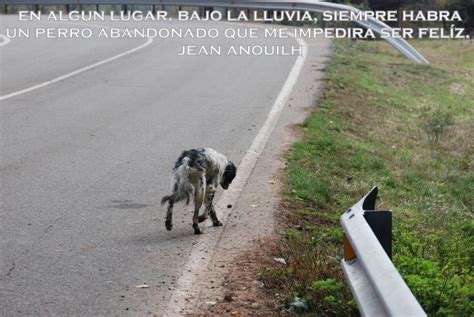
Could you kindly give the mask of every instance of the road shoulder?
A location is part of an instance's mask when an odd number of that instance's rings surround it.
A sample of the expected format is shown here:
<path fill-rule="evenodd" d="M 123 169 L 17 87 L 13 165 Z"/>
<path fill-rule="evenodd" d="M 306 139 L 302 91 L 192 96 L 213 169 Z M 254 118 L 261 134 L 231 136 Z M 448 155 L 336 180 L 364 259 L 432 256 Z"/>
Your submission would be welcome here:
<path fill-rule="evenodd" d="M 281 186 L 280 173 L 285 163 L 284 154 L 297 136 L 293 127 L 301 122 L 316 105 L 316 101 L 322 92 L 325 70 L 330 60 L 331 44 L 327 39 L 313 39 L 308 42 L 308 55 L 297 82 L 286 104 L 278 123 L 269 140 L 233 210 L 221 239 L 208 266 L 203 267 L 194 281 L 195 296 L 186 299 L 186 307 L 181 313 L 197 315 L 218 315 L 223 314 L 246 315 L 265 315 L 277 313 L 278 308 L 269 306 L 271 298 L 262 291 L 256 276 L 259 270 L 266 261 L 272 261 L 272 243 L 276 238 L 278 230 L 278 220 Z"/>

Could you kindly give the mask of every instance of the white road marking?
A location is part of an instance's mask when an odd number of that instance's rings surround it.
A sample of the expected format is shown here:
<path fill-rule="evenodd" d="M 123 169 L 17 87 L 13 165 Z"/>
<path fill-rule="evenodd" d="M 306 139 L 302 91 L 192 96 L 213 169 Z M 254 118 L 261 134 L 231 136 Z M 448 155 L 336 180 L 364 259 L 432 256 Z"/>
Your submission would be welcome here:
<path fill-rule="evenodd" d="M 0 96 L 0 101 L 4 100 L 20 95 L 33 91 L 74 76 L 97 67 L 118 59 L 127 55 L 131 54 L 144 48 L 153 42 L 153 38 L 149 38 L 146 43 L 145 43 L 127 51 L 108 58 L 90 65 L 71 72 L 48 81 L 17 91 L 11 93 L 6 95 Z"/>
<path fill-rule="evenodd" d="M 0 41 L 0 47 L 6 45 L 11 42 L 10 38 L 9 38 L 6 36 L 2 34 L 0 34 L 0 38 L 4 40 Z"/>
<path fill-rule="evenodd" d="M 166 316 L 180 316 L 186 313 L 184 310 L 188 301 L 199 298 L 200 289 L 197 287 L 193 289 L 193 285 L 194 279 L 201 269 L 206 268 L 212 258 L 218 244 L 226 229 L 228 220 L 233 212 L 225 206 L 230 205 L 234 206 L 245 186 L 251 174 L 258 159 L 262 153 L 271 134 L 276 124 L 300 73 L 307 55 L 308 48 L 306 43 L 303 39 L 295 38 L 303 49 L 303 53 L 296 60 L 262 127 L 259 131 L 253 142 L 240 163 L 237 170 L 237 176 L 228 190 L 224 192 L 220 199 L 216 204 L 216 211 L 226 210 L 228 212 L 223 213 L 219 212 L 219 218 L 224 224 L 223 229 L 217 232 L 202 235 L 193 247 L 188 261 L 185 266 L 183 273 L 178 280 L 175 288 L 165 309 Z"/>

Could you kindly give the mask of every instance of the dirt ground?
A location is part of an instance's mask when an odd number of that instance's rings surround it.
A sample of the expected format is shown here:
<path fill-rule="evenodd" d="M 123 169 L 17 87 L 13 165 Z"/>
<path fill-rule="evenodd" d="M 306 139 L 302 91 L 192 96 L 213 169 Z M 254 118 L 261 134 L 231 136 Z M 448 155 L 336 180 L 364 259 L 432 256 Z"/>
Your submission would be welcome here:
<path fill-rule="evenodd" d="M 195 316 L 213 316 L 217 315 L 246 316 L 286 316 L 288 313 L 283 306 L 279 305 L 279 294 L 272 294 L 267 291 L 264 284 L 257 279 L 258 273 L 264 266 L 273 265 L 270 261 L 273 261 L 270 250 L 274 248 L 273 242 L 269 241 L 265 242 L 261 241 L 257 243 L 249 250 L 234 260 L 226 275 L 220 288 L 224 292 L 214 301 L 209 301 L 201 304 Z"/>

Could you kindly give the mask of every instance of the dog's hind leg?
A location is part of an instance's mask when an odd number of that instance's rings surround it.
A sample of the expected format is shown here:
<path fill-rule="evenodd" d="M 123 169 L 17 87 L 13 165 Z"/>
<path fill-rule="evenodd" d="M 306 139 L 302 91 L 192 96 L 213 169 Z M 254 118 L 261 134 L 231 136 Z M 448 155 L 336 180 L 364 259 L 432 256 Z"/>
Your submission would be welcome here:
<path fill-rule="evenodd" d="M 173 207 L 174 203 L 172 199 L 169 202 L 169 203 L 166 215 L 165 226 L 168 231 L 172 230 L 173 225 L 172 224 L 172 215 Z"/>
<path fill-rule="evenodd" d="M 199 211 L 203 203 L 205 192 L 204 182 L 200 181 L 198 185 L 195 189 L 194 201 L 195 205 L 194 213 L 193 218 L 193 223 L 194 233 L 196 234 L 200 234 L 203 232 L 202 231 L 199 227 L 198 222 L 199 224 Z"/>
<path fill-rule="evenodd" d="M 168 231 L 172 230 L 173 225 L 172 224 L 172 215 L 174 203 L 176 202 L 176 196 L 178 188 L 178 184 L 174 181 L 173 187 L 172 194 L 168 196 L 164 196 L 161 201 L 162 205 L 168 202 L 168 206 L 166 214 L 165 222 L 165 226 Z"/>

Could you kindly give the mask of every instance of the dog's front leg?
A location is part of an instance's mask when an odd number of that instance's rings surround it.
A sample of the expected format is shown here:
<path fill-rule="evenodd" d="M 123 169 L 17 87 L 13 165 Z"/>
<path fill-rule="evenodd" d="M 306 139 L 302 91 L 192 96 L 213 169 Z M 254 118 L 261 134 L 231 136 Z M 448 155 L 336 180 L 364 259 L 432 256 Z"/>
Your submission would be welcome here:
<path fill-rule="evenodd" d="M 222 226 L 223 224 L 218 220 L 216 212 L 214 207 L 212 201 L 214 197 L 214 194 L 212 194 L 212 197 L 210 201 L 210 207 L 209 205 L 210 215 L 211 219 L 213 223 L 213 226 Z"/>
<path fill-rule="evenodd" d="M 209 185 L 209 183 L 206 187 L 205 198 L 204 197 L 205 210 L 203 214 L 199 216 L 198 221 L 199 219 L 199 223 L 200 223 L 208 219 L 209 215 L 211 211 L 212 202 L 216 190 L 214 185 Z"/>
<path fill-rule="evenodd" d="M 195 195 L 194 199 L 195 205 L 193 219 L 193 223 L 194 233 L 197 234 L 201 234 L 202 232 L 198 225 L 199 221 L 199 211 L 202 205 L 204 199 L 205 191 L 204 183 L 200 182 L 202 183 L 195 187 Z"/>
<path fill-rule="evenodd" d="M 211 219 L 213 223 L 213 226 L 222 226 L 222 224 L 218 219 L 213 205 L 213 201 L 217 187 L 217 185 L 214 185 L 210 184 L 212 185 L 207 185 L 206 189 L 205 202 L 205 213 L 199 217 L 199 222 L 201 222 L 207 219 L 209 214 L 211 217 Z"/>

